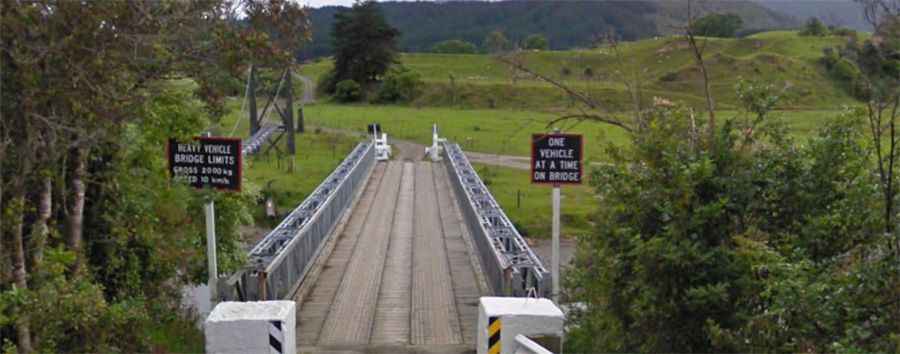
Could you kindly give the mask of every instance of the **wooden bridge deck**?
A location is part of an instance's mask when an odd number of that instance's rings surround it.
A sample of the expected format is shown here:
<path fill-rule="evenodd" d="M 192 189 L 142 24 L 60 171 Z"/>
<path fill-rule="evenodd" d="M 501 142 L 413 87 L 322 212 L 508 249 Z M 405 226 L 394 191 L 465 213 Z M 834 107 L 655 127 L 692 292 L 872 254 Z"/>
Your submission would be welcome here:
<path fill-rule="evenodd" d="M 470 239 L 452 191 L 446 167 L 442 163 L 399 161 L 378 163 L 350 216 L 337 230 L 330 254 L 319 261 L 319 265 L 298 293 L 297 339 L 300 352 L 474 352 L 478 297 L 488 295 Z"/>

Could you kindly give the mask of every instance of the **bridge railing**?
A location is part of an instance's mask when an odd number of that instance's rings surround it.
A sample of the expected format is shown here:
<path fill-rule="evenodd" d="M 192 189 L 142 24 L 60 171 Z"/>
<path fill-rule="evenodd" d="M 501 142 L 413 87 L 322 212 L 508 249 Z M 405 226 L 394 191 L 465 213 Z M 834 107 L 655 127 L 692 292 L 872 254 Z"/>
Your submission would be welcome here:
<path fill-rule="evenodd" d="M 270 138 L 272 134 L 279 130 L 283 129 L 283 126 L 267 125 L 262 127 L 252 136 L 242 142 L 242 155 L 251 155 L 257 153 L 262 148 L 264 143 Z"/>
<path fill-rule="evenodd" d="M 550 275 L 539 259 L 530 248 L 484 184 L 458 144 L 444 143 L 445 157 L 444 161 L 451 173 L 450 178 L 458 197 L 465 221 L 475 241 L 477 252 L 487 279 L 495 295 L 526 297 L 530 296 L 547 297 L 550 293 Z"/>
<path fill-rule="evenodd" d="M 311 267 L 331 232 L 353 200 L 355 194 L 368 178 L 375 163 L 374 148 L 370 142 L 359 143 L 355 148 L 342 162 L 314 191 L 275 228 L 256 244 L 249 253 L 250 268 L 231 280 L 227 290 L 234 290 L 229 292 L 221 292 L 226 300 L 256 301 L 285 299 L 293 294 Z"/>

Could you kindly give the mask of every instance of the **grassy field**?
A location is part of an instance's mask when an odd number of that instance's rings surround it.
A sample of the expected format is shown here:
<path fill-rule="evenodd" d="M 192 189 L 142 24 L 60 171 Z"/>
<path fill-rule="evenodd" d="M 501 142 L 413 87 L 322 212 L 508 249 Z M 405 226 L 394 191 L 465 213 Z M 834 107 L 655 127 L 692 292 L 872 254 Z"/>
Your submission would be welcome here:
<path fill-rule="evenodd" d="M 535 71 L 586 91 L 613 110 L 628 110 L 630 99 L 623 83 L 622 74 L 638 73 L 648 101 L 655 95 L 698 105 L 701 101 L 702 81 L 689 48 L 683 39 L 676 37 L 664 37 L 633 42 L 620 43 L 617 57 L 610 48 L 583 50 L 527 52 L 521 55 L 522 62 Z M 711 74 L 712 88 L 721 109 L 732 109 L 735 102 L 734 86 L 739 78 L 764 80 L 789 89 L 794 98 L 789 107 L 793 109 L 834 109 L 854 101 L 842 89 L 834 84 L 818 61 L 824 48 L 842 46 L 847 40 L 844 36 L 801 37 L 795 31 L 764 32 L 742 39 L 705 39 L 704 55 Z M 421 74 L 427 85 L 424 95 L 415 103 L 419 105 L 477 108 L 495 107 L 540 110 L 564 108 L 568 103 L 566 98 L 548 84 L 522 73 L 517 73 L 488 55 L 467 55 L 408 53 L 398 59 L 405 66 Z M 324 60 L 302 67 L 301 72 L 316 78 L 331 68 L 332 62 Z"/>
<path fill-rule="evenodd" d="M 466 110 L 433 107 L 421 108 L 401 106 L 316 104 L 305 107 L 307 121 L 311 124 L 330 128 L 363 131 L 368 123 L 379 122 L 391 137 L 427 144 L 431 143 L 431 125 L 437 122 L 442 136 L 462 145 L 465 150 L 490 153 L 525 156 L 530 154 L 530 134 L 549 131 L 546 126 L 556 115 L 545 113 L 497 109 L 491 110 L 476 109 Z M 569 122 L 560 124 L 565 131 L 583 134 L 586 142 L 585 155 L 589 161 L 598 161 L 604 157 L 604 148 L 610 144 L 620 145 L 628 142 L 627 134 L 619 128 L 597 122 Z M 838 115 L 840 111 L 816 110 L 812 111 L 779 111 L 774 114 L 786 122 L 798 136 L 803 137 L 812 132 L 826 121 Z M 740 116 L 737 111 L 719 111 L 717 117 L 722 121 Z"/>
<path fill-rule="evenodd" d="M 273 149 L 267 154 L 258 154 L 245 159 L 244 170 L 246 181 L 259 187 L 266 193 L 273 194 L 280 213 L 288 212 L 298 205 L 324 180 L 353 148 L 358 143 L 359 139 L 343 134 L 326 133 L 313 129 L 308 129 L 306 133 L 296 135 L 297 154 L 293 158 L 294 169 L 292 173 L 289 169 L 291 158 Z M 245 112 L 241 112 L 240 100 L 235 99 L 228 102 L 229 112 L 220 123 L 219 131 L 222 136 L 231 136 L 245 138 L 249 135 L 249 122 Z M 277 147 L 282 152 L 286 151 L 286 138 L 282 137 L 277 143 Z M 275 124 L 276 114 L 271 114 L 270 123 Z M 260 207 L 257 220 L 261 222 L 262 212 Z M 234 124 L 240 119 L 239 124 Z"/>
<path fill-rule="evenodd" d="M 479 174 L 507 215 L 516 225 L 518 230 L 526 236 L 538 238 L 550 238 L 552 213 L 551 202 L 552 186 L 531 185 L 528 171 L 509 168 L 477 164 L 473 164 Z M 591 232 L 590 216 L 598 204 L 592 189 L 586 185 L 580 186 L 566 186 L 562 188 L 561 217 L 561 234 L 566 237 L 573 237 Z"/>
<path fill-rule="evenodd" d="M 523 111 L 503 110 L 461 110 L 445 108 L 417 108 L 400 106 L 351 105 L 316 104 L 305 107 L 307 121 L 311 124 L 331 128 L 364 131 L 369 122 L 379 122 L 390 137 L 413 141 L 427 145 L 431 145 L 431 128 L 434 123 L 438 124 L 440 135 L 460 144 L 467 150 L 513 155 L 527 155 L 530 150 L 530 134 L 548 131 L 546 124 L 555 117 L 549 114 Z M 584 151 L 589 160 L 601 157 L 601 147 L 605 142 L 618 143 L 626 142 L 626 135 L 621 129 L 594 123 L 581 123 L 565 131 L 583 133 L 589 144 Z"/>

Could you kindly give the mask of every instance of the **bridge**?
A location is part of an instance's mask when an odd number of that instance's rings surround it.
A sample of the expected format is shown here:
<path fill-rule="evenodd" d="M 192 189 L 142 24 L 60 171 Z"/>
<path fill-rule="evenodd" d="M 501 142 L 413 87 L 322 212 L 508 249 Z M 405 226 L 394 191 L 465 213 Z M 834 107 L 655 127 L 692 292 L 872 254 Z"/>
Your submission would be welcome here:
<path fill-rule="evenodd" d="M 299 352 L 345 351 L 374 352 L 471 352 L 474 347 L 478 317 L 478 299 L 482 296 L 548 297 L 550 280 L 547 272 L 490 193 L 458 145 L 444 141 L 437 143 L 440 161 L 401 159 L 377 162 L 374 144 L 370 142 L 359 143 L 313 193 L 250 250 L 248 269 L 231 277 L 219 290 L 223 300 L 244 301 L 288 299 L 297 302 L 297 343 Z"/>

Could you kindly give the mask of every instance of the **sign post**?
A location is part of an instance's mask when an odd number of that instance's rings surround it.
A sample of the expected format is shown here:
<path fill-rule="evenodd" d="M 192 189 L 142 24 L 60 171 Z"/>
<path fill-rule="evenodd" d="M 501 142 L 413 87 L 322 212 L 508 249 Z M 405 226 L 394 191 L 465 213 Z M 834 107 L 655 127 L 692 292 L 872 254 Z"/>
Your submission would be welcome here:
<path fill-rule="evenodd" d="M 218 298 L 217 280 L 218 276 L 217 267 L 216 244 L 214 201 L 210 197 L 204 207 L 205 211 L 206 232 L 207 244 L 209 274 L 208 283 L 210 294 L 211 305 L 214 306 Z"/>
<path fill-rule="evenodd" d="M 561 223 L 560 219 L 561 197 L 561 184 L 581 184 L 583 173 L 583 147 L 581 135 L 567 134 L 560 134 L 558 129 L 552 134 L 533 134 L 532 139 L 531 180 L 532 184 L 553 184 L 552 199 L 552 251 L 551 255 L 552 299 L 558 303 L 560 289 L 559 282 L 560 254 L 559 248 Z"/>
<path fill-rule="evenodd" d="M 241 140 L 233 138 L 211 137 L 208 132 L 204 137 L 196 137 L 193 142 L 183 143 L 170 139 L 167 152 L 169 163 L 169 171 L 173 180 L 185 183 L 199 189 L 210 187 L 225 190 L 240 191 L 241 181 Z M 214 202 L 211 195 L 204 206 L 209 274 L 208 283 L 210 294 L 211 305 L 214 306 L 218 299 L 217 278 L 218 280 L 216 249 L 215 220 Z"/>

